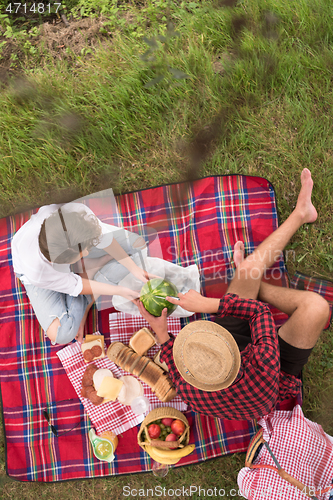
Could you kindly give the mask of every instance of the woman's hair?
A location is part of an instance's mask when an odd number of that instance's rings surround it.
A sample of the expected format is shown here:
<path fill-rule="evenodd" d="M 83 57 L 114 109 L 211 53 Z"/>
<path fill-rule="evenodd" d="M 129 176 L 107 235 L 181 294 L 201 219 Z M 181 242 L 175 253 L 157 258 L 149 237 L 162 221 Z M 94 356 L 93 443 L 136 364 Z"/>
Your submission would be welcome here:
<path fill-rule="evenodd" d="M 89 250 L 98 244 L 102 231 L 97 217 L 84 211 L 72 212 L 66 212 L 65 210 L 59 209 L 43 221 L 39 235 L 39 247 L 41 252 L 48 261 L 60 264 L 69 263 L 80 256 L 79 243 L 82 251 L 87 248 Z"/>

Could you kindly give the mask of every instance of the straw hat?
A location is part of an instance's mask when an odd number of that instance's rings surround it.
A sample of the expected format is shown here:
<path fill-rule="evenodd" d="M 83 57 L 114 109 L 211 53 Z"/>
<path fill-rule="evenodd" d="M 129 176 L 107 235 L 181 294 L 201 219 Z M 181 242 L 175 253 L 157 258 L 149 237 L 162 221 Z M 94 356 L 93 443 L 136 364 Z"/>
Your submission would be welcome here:
<path fill-rule="evenodd" d="M 185 326 L 179 333 L 174 342 L 173 351 L 174 360 L 177 368 L 184 380 L 193 386 L 199 389 L 210 392 L 221 390 L 231 385 L 235 379 L 239 371 L 241 361 L 239 348 L 234 338 L 226 329 L 214 322 L 199 320 L 191 323 Z"/>

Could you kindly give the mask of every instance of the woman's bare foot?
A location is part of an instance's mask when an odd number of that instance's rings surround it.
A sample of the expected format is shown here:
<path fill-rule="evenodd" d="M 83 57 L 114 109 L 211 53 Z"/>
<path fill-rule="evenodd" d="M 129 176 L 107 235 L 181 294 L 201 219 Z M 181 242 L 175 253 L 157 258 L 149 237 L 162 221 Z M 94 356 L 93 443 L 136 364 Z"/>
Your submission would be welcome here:
<path fill-rule="evenodd" d="M 244 244 L 242 241 L 237 241 L 234 247 L 233 261 L 235 265 L 236 269 L 243 261 L 244 259 L 244 253 L 245 249 Z"/>
<path fill-rule="evenodd" d="M 312 203 L 311 198 L 313 185 L 313 181 L 309 169 L 305 168 L 301 174 L 301 182 L 302 186 L 299 194 L 295 210 L 300 213 L 304 221 L 303 223 L 311 223 L 316 220 L 318 215 L 316 210 Z"/>
<path fill-rule="evenodd" d="M 87 319 L 88 313 L 93 303 L 93 300 L 87 307 L 85 311 L 84 315 L 80 323 L 77 334 L 75 338 L 75 340 L 82 343 L 83 341 L 85 324 Z"/>
<path fill-rule="evenodd" d="M 75 340 L 81 343 L 82 343 L 84 334 L 84 323 L 82 326 L 82 323 L 81 323 L 77 334 L 75 338 Z"/>
<path fill-rule="evenodd" d="M 84 333 L 84 329 L 85 325 L 88 315 L 90 309 L 95 301 L 99 296 L 100 295 L 95 295 L 97 296 L 94 296 L 92 301 L 89 303 L 86 309 L 83 317 L 80 324 L 77 334 L 75 338 L 78 342 L 82 342 L 83 341 Z"/>

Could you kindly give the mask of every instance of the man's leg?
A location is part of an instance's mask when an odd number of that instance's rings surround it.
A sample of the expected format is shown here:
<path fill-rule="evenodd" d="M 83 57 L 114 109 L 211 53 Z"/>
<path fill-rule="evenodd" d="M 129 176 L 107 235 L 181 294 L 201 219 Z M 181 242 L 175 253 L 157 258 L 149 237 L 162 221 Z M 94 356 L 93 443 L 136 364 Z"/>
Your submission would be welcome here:
<path fill-rule="evenodd" d="M 293 346 L 302 349 L 310 349 L 315 345 L 327 321 L 330 311 L 328 302 L 318 294 L 314 292 L 304 291 L 279 287 L 262 282 L 260 288 L 258 299 L 272 305 L 290 316 L 290 317 L 279 330 L 279 335 L 284 341 Z"/>
<path fill-rule="evenodd" d="M 317 212 L 311 201 L 313 183 L 309 169 L 303 169 L 301 176 L 301 180 L 302 186 L 298 198 L 296 208 L 282 225 L 262 242 L 253 253 L 248 256 L 242 263 L 241 261 L 236 269 L 235 275 L 228 288 L 228 292 L 237 294 L 242 298 L 248 298 L 257 299 L 262 279 L 265 270 L 272 266 L 274 262 L 278 259 L 286 245 L 298 229 L 305 223 L 310 223 L 315 221 L 317 217 Z M 235 245 L 236 260 L 239 261 L 237 252 L 241 251 L 241 241 Z"/>

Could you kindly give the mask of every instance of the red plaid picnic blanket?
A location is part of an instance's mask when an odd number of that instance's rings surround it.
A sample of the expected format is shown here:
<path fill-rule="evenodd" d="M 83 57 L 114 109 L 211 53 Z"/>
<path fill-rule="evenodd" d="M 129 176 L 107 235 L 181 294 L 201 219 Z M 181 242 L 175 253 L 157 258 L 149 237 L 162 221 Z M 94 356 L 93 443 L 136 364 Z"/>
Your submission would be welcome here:
<path fill-rule="evenodd" d="M 329 328 L 331 324 L 333 315 L 333 282 L 319 277 L 312 277 L 304 274 L 298 271 L 296 272 L 290 281 L 290 288 L 294 288 L 302 290 L 312 291 L 317 293 L 321 295 L 328 301 L 330 308 L 330 316 L 325 326 L 325 330 Z"/>
<path fill-rule="evenodd" d="M 88 431 L 92 425 L 57 355 L 62 346 L 52 346 L 41 329 L 23 287 L 13 272 L 10 248 L 12 236 L 38 209 L 4 218 L 0 222 L 0 293 L 1 297 L 0 376 L 3 419 L 6 450 L 6 472 L 13 478 L 24 481 L 55 481 L 148 471 L 151 467 L 150 459 L 137 444 L 137 426 L 120 435 L 115 461 L 110 464 L 98 461 L 93 455 L 88 438 Z M 114 221 L 111 214 L 103 214 L 101 199 L 98 195 L 85 201 L 104 222 L 119 225 L 145 234 L 145 227 L 149 226 L 157 231 L 165 259 L 180 265 L 197 264 L 200 270 L 202 291 L 208 296 L 219 297 L 224 293 L 232 273 L 232 251 L 236 240 L 242 239 L 249 254 L 278 226 L 278 221 L 274 190 L 271 184 L 263 178 L 232 175 L 209 177 L 195 181 L 189 185 L 182 183 L 148 189 L 116 197 L 121 218 Z M 195 452 L 181 460 L 177 466 L 194 463 L 229 453 L 245 451 L 258 426 L 255 421 L 227 421 L 201 416 L 192 412 L 186 412 L 191 428 L 191 442 L 196 444 Z M 94 307 L 88 317 L 86 333 L 100 332 L 105 338 L 106 346 L 110 344 L 109 321 L 110 309 L 97 312 Z M 266 279 L 277 285 L 287 286 L 285 265 L 282 257 L 267 274 Z M 55 437 L 43 416 L 43 409 L 49 408 L 52 423 L 61 431 L 74 429 L 63 436 Z M 181 320 L 182 325 L 195 319 L 210 319 L 206 314 Z M 274 310 L 275 320 L 280 324 L 287 317 Z M 68 399 L 72 401 L 58 403 Z"/>

